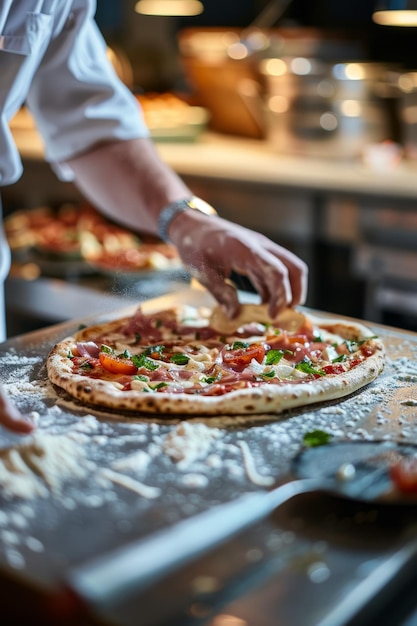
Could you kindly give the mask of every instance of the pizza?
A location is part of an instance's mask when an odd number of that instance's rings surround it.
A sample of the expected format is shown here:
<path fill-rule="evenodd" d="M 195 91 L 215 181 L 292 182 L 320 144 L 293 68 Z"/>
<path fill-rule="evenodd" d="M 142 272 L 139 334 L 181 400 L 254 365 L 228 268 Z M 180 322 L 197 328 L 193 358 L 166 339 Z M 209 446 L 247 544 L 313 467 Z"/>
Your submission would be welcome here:
<path fill-rule="evenodd" d="M 139 307 L 132 315 L 84 328 L 56 344 L 47 356 L 47 370 L 50 381 L 84 404 L 128 413 L 190 416 L 242 415 L 280 413 L 288 409 L 341 398 L 358 390 L 374 380 L 384 367 L 384 348 L 382 342 L 366 326 L 351 320 L 316 318 L 300 310 L 286 309 L 271 321 L 264 305 L 243 304 L 239 316 L 231 321 L 220 306 L 190 306 L 181 304 L 150 313 Z"/>
<path fill-rule="evenodd" d="M 106 218 L 87 202 L 79 204 L 66 203 L 54 208 L 50 207 L 39 207 L 35 209 L 16 211 L 6 218 L 5 223 L 6 235 L 12 251 L 22 254 L 31 250 L 39 256 L 61 260 L 82 260 L 93 270 L 106 273 L 137 273 L 142 274 L 146 271 L 162 271 L 182 269 L 182 263 L 175 247 L 151 235 L 134 233 Z"/>

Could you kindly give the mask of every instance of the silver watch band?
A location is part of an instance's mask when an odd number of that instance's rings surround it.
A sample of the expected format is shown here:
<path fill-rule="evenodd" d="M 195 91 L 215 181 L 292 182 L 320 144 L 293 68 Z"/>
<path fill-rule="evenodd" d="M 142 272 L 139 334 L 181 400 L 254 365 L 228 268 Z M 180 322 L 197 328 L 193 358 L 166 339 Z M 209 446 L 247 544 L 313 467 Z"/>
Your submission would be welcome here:
<path fill-rule="evenodd" d="M 217 215 L 217 213 L 213 207 L 201 199 L 195 196 L 188 199 L 184 199 L 173 202 L 163 208 L 159 216 L 158 223 L 158 236 L 164 241 L 169 241 L 168 231 L 171 223 L 178 214 L 190 209 L 197 210 L 208 215 Z"/>

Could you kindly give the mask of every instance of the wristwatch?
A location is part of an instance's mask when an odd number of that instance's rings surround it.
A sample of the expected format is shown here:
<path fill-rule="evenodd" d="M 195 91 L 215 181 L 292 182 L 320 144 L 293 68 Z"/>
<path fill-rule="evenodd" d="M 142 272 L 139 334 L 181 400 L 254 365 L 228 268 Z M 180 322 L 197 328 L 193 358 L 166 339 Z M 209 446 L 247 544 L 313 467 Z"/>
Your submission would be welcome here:
<path fill-rule="evenodd" d="M 207 215 L 217 215 L 216 210 L 209 204 L 197 196 L 193 196 L 190 198 L 176 201 L 165 206 L 160 213 L 158 221 L 158 236 L 164 241 L 169 241 L 168 231 L 172 221 L 179 214 L 187 210 L 191 209 L 199 211 Z"/>

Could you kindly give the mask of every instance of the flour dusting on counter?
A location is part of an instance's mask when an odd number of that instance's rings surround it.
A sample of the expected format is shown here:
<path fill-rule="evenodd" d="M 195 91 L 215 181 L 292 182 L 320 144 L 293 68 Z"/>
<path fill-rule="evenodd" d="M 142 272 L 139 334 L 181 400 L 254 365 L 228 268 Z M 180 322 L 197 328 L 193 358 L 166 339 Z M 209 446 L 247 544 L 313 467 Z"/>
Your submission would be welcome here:
<path fill-rule="evenodd" d="M 50 492 L 59 493 L 64 481 L 70 479 L 84 479 L 91 469 L 91 462 L 87 460 L 85 451 L 77 442 L 66 436 L 56 436 L 43 433 L 37 433 L 16 447 L 10 447 L 0 451 L 0 485 L 7 497 L 17 497 L 25 499 L 30 499 L 38 497 L 47 498 Z"/>
<path fill-rule="evenodd" d="M 185 469 L 197 460 L 201 459 L 206 457 L 213 443 L 222 436 L 222 432 L 218 429 L 211 428 L 202 423 L 181 422 L 166 437 L 162 444 L 163 451 L 173 460 L 178 463 L 178 469 Z"/>

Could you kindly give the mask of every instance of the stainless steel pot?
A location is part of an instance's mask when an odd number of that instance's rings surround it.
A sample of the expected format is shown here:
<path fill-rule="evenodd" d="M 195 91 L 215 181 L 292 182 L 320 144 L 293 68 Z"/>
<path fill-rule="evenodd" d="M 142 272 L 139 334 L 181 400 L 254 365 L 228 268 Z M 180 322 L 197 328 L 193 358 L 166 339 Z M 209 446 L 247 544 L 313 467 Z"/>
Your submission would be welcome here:
<path fill-rule="evenodd" d="M 359 158 L 365 145 L 392 139 L 392 126 L 385 96 L 385 76 L 388 69 L 383 65 L 371 63 L 329 63 L 305 57 L 263 59 L 260 64 L 260 71 L 264 84 L 264 106 L 268 140 L 273 148 L 283 153 L 336 158 Z"/>

